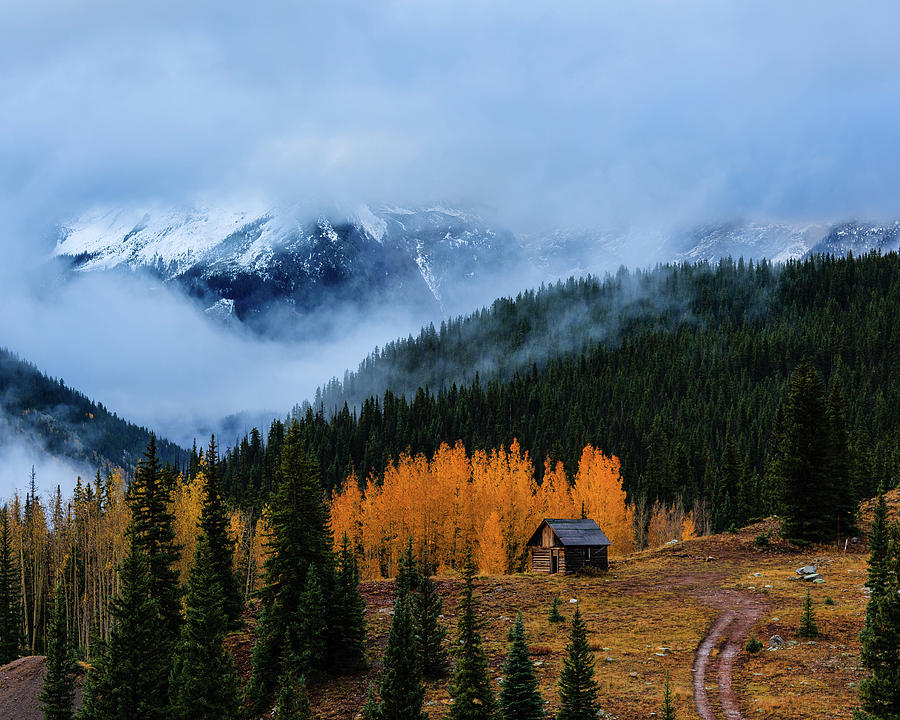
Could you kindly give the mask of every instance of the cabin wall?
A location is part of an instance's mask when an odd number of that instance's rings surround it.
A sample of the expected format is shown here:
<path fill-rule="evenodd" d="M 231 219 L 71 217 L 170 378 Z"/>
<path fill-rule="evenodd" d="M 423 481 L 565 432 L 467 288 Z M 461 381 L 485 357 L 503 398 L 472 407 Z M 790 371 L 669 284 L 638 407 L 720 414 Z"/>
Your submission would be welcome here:
<path fill-rule="evenodd" d="M 531 547 L 531 571 L 537 573 L 542 573 L 549 574 L 551 571 L 551 551 L 545 548 Z"/>

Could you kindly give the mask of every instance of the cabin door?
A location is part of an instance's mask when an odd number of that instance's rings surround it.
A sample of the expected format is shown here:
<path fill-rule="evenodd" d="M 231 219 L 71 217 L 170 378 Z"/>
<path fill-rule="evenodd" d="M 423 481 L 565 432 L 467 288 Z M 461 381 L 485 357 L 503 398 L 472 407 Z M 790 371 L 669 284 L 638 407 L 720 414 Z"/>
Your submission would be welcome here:
<path fill-rule="evenodd" d="M 558 573 L 558 550 L 551 550 L 550 574 L 554 574 Z"/>

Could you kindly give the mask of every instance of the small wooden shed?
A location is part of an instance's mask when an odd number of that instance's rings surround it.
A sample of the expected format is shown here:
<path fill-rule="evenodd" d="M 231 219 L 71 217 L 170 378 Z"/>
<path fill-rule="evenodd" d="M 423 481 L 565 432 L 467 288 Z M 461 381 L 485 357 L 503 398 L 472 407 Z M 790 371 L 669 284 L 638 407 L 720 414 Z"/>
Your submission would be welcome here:
<path fill-rule="evenodd" d="M 611 543 L 595 521 L 588 519 L 544 519 L 528 541 L 532 572 L 552 574 L 560 573 L 564 574 L 576 572 L 582 567 L 587 566 L 603 570 L 608 570 L 608 548 Z"/>

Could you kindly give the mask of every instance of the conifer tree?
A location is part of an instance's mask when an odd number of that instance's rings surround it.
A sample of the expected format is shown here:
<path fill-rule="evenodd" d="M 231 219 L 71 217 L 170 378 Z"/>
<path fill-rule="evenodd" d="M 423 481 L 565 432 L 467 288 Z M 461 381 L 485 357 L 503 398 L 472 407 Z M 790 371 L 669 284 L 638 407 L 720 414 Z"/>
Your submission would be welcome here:
<path fill-rule="evenodd" d="M 58 583 L 56 588 L 53 606 L 47 631 L 46 652 L 46 663 L 47 669 L 39 698 L 42 705 L 45 720 L 70 720 L 73 716 L 73 707 L 77 666 L 66 622 L 65 596 L 62 583 Z"/>
<path fill-rule="evenodd" d="M 866 587 L 870 590 L 866 613 L 866 626 L 870 623 L 878 599 L 884 594 L 889 570 L 890 539 L 887 518 L 887 506 L 885 497 L 882 493 L 878 498 L 873 516 L 869 538 L 869 544 L 870 554 L 868 564 Z"/>
<path fill-rule="evenodd" d="M 222 591 L 222 607 L 229 622 L 233 626 L 237 623 L 244 607 L 233 570 L 233 561 L 234 545 L 228 535 L 228 520 L 220 486 L 218 449 L 213 435 L 206 456 L 206 465 L 204 495 L 200 518 L 200 526 L 202 533 L 206 536 L 217 582 Z"/>
<path fill-rule="evenodd" d="M 551 607 L 548 616 L 548 620 L 553 623 L 557 623 L 564 622 L 565 618 L 560 611 L 561 599 L 558 594 L 552 598 Z"/>
<path fill-rule="evenodd" d="M 223 646 L 228 621 L 223 609 L 224 599 L 219 582 L 219 576 L 206 535 L 200 536 L 188 580 L 185 601 L 186 616 L 177 647 L 170 682 L 171 709 L 170 716 L 174 720 L 236 720 L 240 717 L 239 680 L 231 655 Z"/>
<path fill-rule="evenodd" d="M 0 666 L 17 658 L 21 640 L 21 608 L 18 587 L 18 572 L 12 554 L 8 508 L 5 504 L 0 511 Z"/>
<path fill-rule="evenodd" d="M 660 708 L 658 715 L 661 720 L 676 720 L 677 716 L 671 691 L 671 688 L 669 672 L 667 670 L 664 691 L 663 703 Z"/>
<path fill-rule="evenodd" d="M 893 526 L 891 533 L 884 577 L 883 593 L 872 596 L 865 626 L 861 636 L 861 662 L 870 674 L 860 682 L 859 693 L 861 708 L 854 713 L 855 720 L 883 720 L 900 718 L 900 528 Z"/>
<path fill-rule="evenodd" d="M 331 637 L 332 654 L 337 655 L 333 661 L 334 666 L 340 665 L 343 669 L 356 670 L 364 668 L 366 664 L 365 653 L 365 603 L 359 591 L 359 573 L 356 556 L 345 533 L 342 538 L 336 587 L 336 596 L 333 604 L 334 610 L 329 626 Z"/>
<path fill-rule="evenodd" d="M 297 677 L 292 670 L 288 669 L 279 679 L 279 687 L 276 702 L 274 720 L 309 720 L 311 714 L 305 679 L 303 676 Z"/>
<path fill-rule="evenodd" d="M 440 617 L 443 611 L 442 600 L 438 594 L 426 550 L 418 593 L 414 597 L 414 612 L 418 632 L 423 676 L 427 679 L 436 679 L 446 675 L 448 662 L 444 644 L 446 633 L 440 622 Z"/>
<path fill-rule="evenodd" d="M 815 615 L 811 598 L 811 594 L 808 588 L 804 603 L 804 607 L 798 632 L 799 637 L 812 638 L 818 636 L 818 630 Z"/>
<path fill-rule="evenodd" d="M 493 716 L 495 703 L 488 673 L 487 657 L 483 648 L 480 632 L 480 623 L 477 617 L 474 596 L 474 579 L 476 572 L 471 546 L 467 550 L 463 572 L 464 588 L 459 607 L 457 654 L 453 678 L 450 688 L 450 694 L 454 701 L 450 713 L 451 720 L 487 720 Z"/>
<path fill-rule="evenodd" d="M 533 662 L 530 657 L 526 639 L 522 614 L 519 612 L 515 623 L 509 634 L 510 651 L 503 669 L 503 684 L 499 696 L 500 720 L 541 720 L 544 716 L 544 703 L 538 688 L 538 682 Z"/>
<path fill-rule="evenodd" d="M 395 597 L 398 599 L 418 590 L 421 579 L 413 547 L 412 537 L 409 536 L 406 543 L 398 565 L 398 571 L 395 581 Z"/>
<path fill-rule="evenodd" d="M 171 657 L 160 641 L 162 634 L 162 621 L 157 600 L 150 595 L 150 578 L 147 557 L 138 549 L 136 541 L 132 535 L 130 549 L 120 568 L 119 574 L 120 590 L 109 607 L 113 622 L 108 643 L 87 677 L 82 708 L 78 716 L 80 720 L 165 720 L 168 710 L 167 683 Z"/>
<path fill-rule="evenodd" d="M 269 553 L 264 565 L 266 583 L 261 592 L 262 610 L 257 627 L 258 638 L 253 653 L 253 671 L 247 687 L 247 696 L 256 711 L 260 711 L 273 694 L 276 682 L 283 672 L 282 660 L 303 664 L 310 659 L 318 672 L 329 657 L 313 657 L 299 646 L 300 640 L 311 627 L 303 628 L 301 602 L 308 588 L 307 578 L 311 566 L 315 565 L 318 575 L 317 583 L 324 598 L 332 598 L 335 579 L 329 514 L 319 480 L 318 468 L 304 453 L 300 424 L 295 420 L 291 425 L 283 442 L 277 474 L 278 488 L 271 503 L 268 517 L 270 532 L 267 542 Z"/>
<path fill-rule="evenodd" d="M 155 435 L 151 435 L 147 449 L 136 470 L 128 494 L 128 500 L 132 515 L 130 530 L 136 552 L 146 557 L 149 571 L 148 580 L 150 597 L 157 603 L 161 621 L 157 642 L 170 659 L 180 632 L 181 618 L 181 593 L 176 565 L 180 556 L 180 550 L 175 540 L 174 517 L 169 508 L 171 497 L 170 479 L 161 467 L 157 456 Z"/>
<path fill-rule="evenodd" d="M 832 379 L 830 392 L 827 401 L 827 414 L 830 436 L 829 460 L 831 473 L 830 481 L 836 526 L 835 530 L 839 539 L 848 537 L 856 530 L 857 516 L 857 506 L 852 479 L 850 442 L 846 424 L 846 405 L 838 375 Z"/>
<path fill-rule="evenodd" d="M 577 605 L 572 619 L 570 639 L 566 649 L 567 653 L 559 680 L 560 708 L 556 720 L 595 720 L 599 707 L 597 696 L 598 688 L 594 676 L 594 658 L 588 643 L 586 626 Z"/>
<path fill-rule="evenodd" d="M 384 654 L 384 667 L 379 680 L 379 699 L 367 702 L 366 712 L 368 720 L 427 720 L 427 716 L 422 710 L 426 687 L 423 682 L 410 595 L 406 594 L 396 601 L 391 627 Z"/>
<path fill-rule="evenodd" d="M 316 678 L 322 673 L 322 666 L 327 650 L 327 637 L 328 633 L 325 598 L 316 565 L 311 565 L 307 574 L 306 586 L 299 603 L 296 625 L 296 635 L 290 632 L 284 652 L 291 657 L 296 657 L 298 661 L 297 667 L 301 674 L 312 679 Z"/>
<path fill-rule="evenodd" d="M 784 516 L 782 532 L 787 539 L 802 543 L 821 541 L 834 536 L 837 529 L 838 508 L 836 496 L 832 441 L 834 437 L 829 419 L 822 378 L 812 365 L 805 361 L 800 363 L 792 373 L 773 434 L 769 465 L 770 484 L 778 490 L 780 513 Z"/>

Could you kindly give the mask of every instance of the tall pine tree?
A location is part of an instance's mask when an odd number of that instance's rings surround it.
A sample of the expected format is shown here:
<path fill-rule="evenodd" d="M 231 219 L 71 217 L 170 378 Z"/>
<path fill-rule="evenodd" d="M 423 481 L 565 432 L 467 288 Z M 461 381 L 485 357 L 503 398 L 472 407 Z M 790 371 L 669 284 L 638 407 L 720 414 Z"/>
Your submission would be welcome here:
<path fill-rule="evenodd" d="M 332 648 L 339 656 L 332 661 L 335 666 L 339 665 L 348 670 L 356 670 L 364 668 L 366 664 L 365 651 L 365 603 L 359 591 L 359 573 L 356 555 L 351 546 L 348 537 L 344 534 L 340 550 L 336 589 L 330 626 L 333 639 Z"/>
<path fill-rule="evenodd" d="M 368 702 L 366 708 L 367 720 L 427 720 L 427 716 L 422 710 L 426 687 L 423 682 L 413 615 L 411 609 L 411 599 L 408 594 L 396 600 L 391 627 L 384 654 L 384 667 L 379 680 L 379 699 Z"/>
<path fill-rule="evenodd" d="M 77 666 L 74 653 L 67 626 L 65 596 L 63 586 L 60 582 L 56 587 L 53 606 L 47 631 L 46 650 L 46 663 L 47 669 L 39 699 L 42 705 L 45 720 L 70 720 L 73 716 L 73 707 Z"/>
<path fill-rule="evenodd" d="M 414 597 L 414 612 L 418 631 L 423 675 L 427 679 L 436 679 L 444 676 L 447 671 L 448 662 L 444 644 L 446 633 L 439 621 L 443 611 L 442 602 L 432 575 L 432 570 L 426 550 L 423 560 L 419 591 Z"/>
<path fill-rule="evenodd" d="M 236 720 L 240 717 L 239 680 L 231 655 L 223 645 L 228 620 L 223 609 L 224 597 L 220 584 L 220 577 L 207 536 L 201 535 L 198 541 L 193 564 L 188 577 L 185 605 L 186 616 L 177 647 L 170 682 L 171 709 L 170 716 L 173 720 Z"/>
<path fill-rule="evenodd" d="M 170 473 L 164 471 L 157 456 L 155 435 L 151 435 L 147 449 L 136 470 L 128 492 L 128 502 L 132 515 L 130 531 L 137 553 L 146 557 L 149 571 L 148 581 L 150 597 L 157 603 L 161 620 L 157 642 L 164 653 L 171 657 L 180 632 L 181 618 L 181 595 L 176 564 L 180 556 L 180 549 L 175 540 L 174 517 L 169 508 L 171 499 L 171 482 Z"/>
<path fill-rule="evenodd" d="M 112 600 L 110 611 L 112 621 L 109 642 L 101 651 L 92 669 L 88 672 L 84 694 L 84 703 L 78 716 L 79 720 L 165 720 L 168 716 L 168 676 L 170 668 L 170 654 L 161 642 L 163 623 L 158 602 L 150 593 L 151 583 L 148 558 L 138 549 L 136 539 L 132 536 L 130 540 L 130 549 L 119 570 L 120 593 Z"/>
<path fill-rule="evenodd" d="M 200 518 L 200 527 L 207 540 L 217 584 L 221 588 L 222 598 L 222 608 L 230 624 L 235 625 L 239 618 L 243 609 L 243 604 L 233 569 L 234 544 L 228 536 L 228 520 L 220 486 L 218 449 L 213 435 L 206 456 L 204 498 Z"/>
<path fill-rule="evenodd" d="M 268 521 L 270 532 L 267 542 L 269 553 L 264 566 L 267 581 L 261 592 L 262 610 L 257 629 L 258 637 L 253 654 L 253 671 L 247 689 L 248 698 L 256 711 L 261 711 L 274 692 L 276 681 L 283 674 L 282 661 L 303 658 L 308 652 L 300 645 L 304 593 L 308 590 L 307 577 L 312 566 L 316 566 L 320 590 L 327 603 L 333 596 L 335 578 L 329 515 L 320 484 L 318 466 L 305 455 L 299 423 L 295 420 L 291 425 L 284 440 L 277 474 L 278 488 L 270 506 Z M 321 669 L 328 658 L 315 658 L 316 669 Z M 327 652 L 330 658 L 337 654 Z"/>
<path fill-rule="evenodd" d="M 22 623 L 18 572 L 12 554 L 8 506 L 4 505 L 0 511 L 0 666 L 17 658 L 21 640 L 21 627 Z"/>
<path fill-rule="evenodd" d="M 594 676 L 594 658 L 588 643 L 586 626 L 577 605 L 572 619 L 570 639 L 566 649 L 567 653 L 559 680 L 560 709 L 556 720 L 596 720 L 599 707 L 597 695 L 598 689 Z"/>
<path fill-rule="evenodd" d="M 476 572 L 471 546 L 467 550 L 463 572 L 464 588 L 459 607 L 457 655 L 450 691 L 453 702 L 450 713 L 451 720 L 488 720 L 494 715 L 495 701 L 488 674 L 487 658 L 483 648 L 479 622 L 476 612 L 474 593 L 474 579 Z"/>
<path fill-rule="evenodd" d="M 515 623 L 509 634 L 510 649 L 503 671 L 503 682 L 499 698 L 500 720 L 541 720 L 544 716 L 544 703 L 538 688 L 538 681 L 533 663 L 530 657 L 526 639 L 522 614 L 519 612 Z"/>

